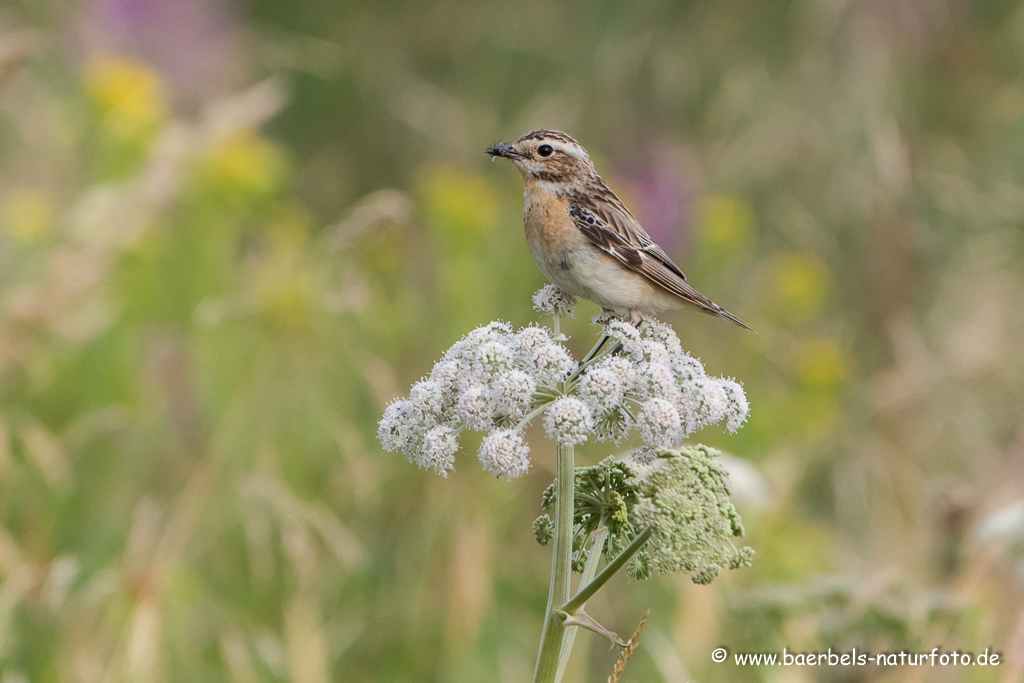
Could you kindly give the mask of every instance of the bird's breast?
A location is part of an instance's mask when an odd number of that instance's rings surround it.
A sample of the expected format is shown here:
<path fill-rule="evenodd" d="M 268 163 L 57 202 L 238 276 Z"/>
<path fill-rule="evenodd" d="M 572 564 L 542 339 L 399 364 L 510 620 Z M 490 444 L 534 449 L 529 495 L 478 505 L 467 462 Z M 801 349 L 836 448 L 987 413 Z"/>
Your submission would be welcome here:
<path fill-rule="evenodd" d="M 587 298 L 592 298 L 586 283 L 595 259 L 603 257 L 577 228 L 568 214 L 569 201 L 544 187 L 541 183 L 536 183 L 532 188 L 528 188 L 524 212 L 524 223 L 527 242 L 538 267 L 548 280 L 570 293 Z"/>
<path fill-rule="evenodd" d="M 568 213 L 568 200 L 542 187 L 528 188 L 524 209 L 524 224 L 527 240 L 535 259 L 556 262 L 560 253 L 566 250 L 573 251 L 585 246 L 586 239 L 574 225 Z"/>

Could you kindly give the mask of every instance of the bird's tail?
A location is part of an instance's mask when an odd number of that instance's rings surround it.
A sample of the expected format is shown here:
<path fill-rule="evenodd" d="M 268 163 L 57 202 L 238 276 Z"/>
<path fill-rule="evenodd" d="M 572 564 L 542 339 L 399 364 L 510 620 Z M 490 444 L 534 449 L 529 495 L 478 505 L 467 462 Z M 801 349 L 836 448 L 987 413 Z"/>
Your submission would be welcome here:
<path fill-rule="evenodd" d="M 704 308 L 702 309 L 705 313 L 728 320 L 733 323 L 739 326 L 756 333 L 752 328 L 747 325 L 744 321 L 735 315 L 714 303 L 712 302 L 710 308 Z"/>

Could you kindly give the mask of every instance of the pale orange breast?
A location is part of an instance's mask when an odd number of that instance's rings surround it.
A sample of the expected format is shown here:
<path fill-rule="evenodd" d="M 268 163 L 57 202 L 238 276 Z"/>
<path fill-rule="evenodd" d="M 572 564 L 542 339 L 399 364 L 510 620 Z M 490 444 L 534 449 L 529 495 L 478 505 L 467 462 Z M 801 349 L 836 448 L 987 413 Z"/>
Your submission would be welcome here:
<path fill-rule="evenodd" d="M 561 251 L 568 249 L 573 250 L 585 245 L 586 239 L 574 225 L 568 213 L 569 201 L 535 184 L 527 190 L 524 212 L 524 224 L 528 243 L 535 256 L 543 256 L 546 260 L 553 261 Z"/>

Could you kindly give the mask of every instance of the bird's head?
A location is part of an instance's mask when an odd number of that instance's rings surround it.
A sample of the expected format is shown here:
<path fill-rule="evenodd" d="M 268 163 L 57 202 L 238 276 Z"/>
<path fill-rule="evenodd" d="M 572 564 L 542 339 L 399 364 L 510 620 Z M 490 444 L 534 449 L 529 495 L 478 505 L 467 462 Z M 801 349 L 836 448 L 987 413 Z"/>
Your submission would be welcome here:
<path fill-rule="evenodd" d="M 493 157 L 502 157 L 510 160 L 517 166 L 526 182 L 539 181 L 562 183 L 588 177 L 594 174 L 594 166 L 586 150 L 573 137 L 558 131 L 540 129 L 525 134 L 512 143 L 503 142 L 484 150 Z"/>

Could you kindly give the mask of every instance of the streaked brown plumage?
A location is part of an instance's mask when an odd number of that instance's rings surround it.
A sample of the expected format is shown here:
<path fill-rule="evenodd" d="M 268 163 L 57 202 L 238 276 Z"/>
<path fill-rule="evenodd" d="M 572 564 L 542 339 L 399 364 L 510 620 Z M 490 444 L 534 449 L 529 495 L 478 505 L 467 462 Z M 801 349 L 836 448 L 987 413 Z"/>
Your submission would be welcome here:
<path fill-rule="evenodd" d="M 626 316 L 635 321 L 671 308 L 690 307 L 750 329 L 743 321 L 719 306 L 692 287 L 681 270 L 649 236 L 640 224 L 596 172 L 588 153 L 574 138 L 562 132 L 542 129 L 527 133 L 511 144 L 502 143 L 486 150 L 490 155 L 510 159 L 521 172 L 525 186 L 524 220 L 529 247 L 540 269 L 549 280 L 569 293 L 588 299 L 617 314 Z"/>

